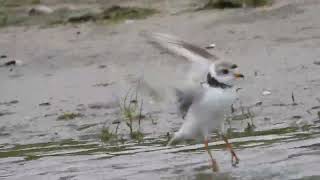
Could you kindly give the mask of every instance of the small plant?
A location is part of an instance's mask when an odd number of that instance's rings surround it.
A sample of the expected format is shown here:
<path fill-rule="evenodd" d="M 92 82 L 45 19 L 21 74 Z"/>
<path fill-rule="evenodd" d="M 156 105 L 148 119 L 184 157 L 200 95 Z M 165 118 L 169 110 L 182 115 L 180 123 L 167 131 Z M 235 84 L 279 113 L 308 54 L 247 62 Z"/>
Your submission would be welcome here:
<path fill-rule="evenodd" d="M 40 157 L 36 155 L 28 155 L 23 159 L 27 161 L 36 160 L 40 158 Z"/>
<path fill-rule="evenodd" d="M 138 131 L 134 131 L 133 133 L 132 131 L 131 138 L 140 142 L 143 140 L 144 136 L 144 134 L 142 132 Z"/>
<path fill-rule="evenodd" d="M 74 119 L 78 117 L 83 117 L 84 115 L 80 113 L 71 113 L 67 112 L 63 114 L 59 116 L 58 116 L 57 120 L 70 120 Z"/>
<path fill-rule="evenodd" d="M 142 99 L 139 101 L 138 95 L 139 83 L 136 89 L 135 94 L 131 93 L 131 91 L 129 90 L 124 98 L 122 105 L 120 105 L 120 108 L 122 113 L 123 119 L 129 129 L 131 138 L 136 139 L 137 136 L 136 132 L 140 132 L 141 120 L 141 119 L 145 117 L 142 115 L 143 107 L 143 99 Z M 134 131 L 134 121 L 138 121 L 138 130 L 136 131 Z M 133 96 L 134 94 L 134 98 Z M 129 97 L 130 95 L 130 99 Z"/>
<path fill-rule="evenodd" d="M 250 121 L 251 122 L 247 122 L 247 125 L 245 129 L 244 128 L 244 133 L 248 135 L 250 135 L 254 133 L 256 126 L 254 125 L 254 121 L 253 119 L 255 115 L 250 111 L 250 107 L 247 107 L 243 106 L 242 102 L 240 100 L 240 106 L 239 108 L 241 112 L 241 114 L 234 115 L 237 110 L 236 110 L 232 104 L 231 109 L 231 117 L 230 115 L 227 119 L 226 117 L 226 123 L 227 123 L 229 127 L 228 126 L 227 133 L 228 137 L 230 137 L 234 134 L 235 134 L 233 130 L 234 130 L 231 126 L 231 121 L 243 121 L 249 119 Z M 247 110 L 245 113 L 245 109 Z"/>
<path fill-rule="evenodd" d="M 142 131 L 141 130 L 141 120 L 145 119 L 146 118 L 150 119 L 152 123 L 156 123 L 154 119 L 152 119 L 151 114 L 149 114 L 143 115 L 143 98 L 142 98 L 138 95 L 139 93 L 139 88 L 140 84 L 139 81 L 134 91 L 133 88 L 132 88 L 127 91 L 125 95 L 121 100 L 120 98 L 119 106 L 120 110 L 119 117 L 110 123 L 113 127 L 113 124 L 115 128 L 112 132 L 107 128 L 103 128 L 101 134 L 100 139 L 101 137 L 102 141 L 107 142 L 111 140 L 116 140 L 123 143 L 123 141 L 122 134 L 118 134 L 118 132 L 120 125 L 124 124 L 126 128 L 128 131 L 129 137 L 133 140 L 140 142 L 144 139 L 144 135 Z"/>
<path fill-rule="evenodd" d="M 244 131 L 246 132 L 244 133 L 247 133 L 249 135 L 253 133 L 255 129 L 255 125 L 254 124 L 250 124 L 248 121 L 247 126 Z"/>
<path fill-rule="evenodd" d="M 107 142 L 111 142 L 117 139 L 118 138 L 117 134 L 112 133 L 109 129 L 110 128 L 103 128 L 101 132 L 100 137 L 101 141 L 106 143 Z"/>

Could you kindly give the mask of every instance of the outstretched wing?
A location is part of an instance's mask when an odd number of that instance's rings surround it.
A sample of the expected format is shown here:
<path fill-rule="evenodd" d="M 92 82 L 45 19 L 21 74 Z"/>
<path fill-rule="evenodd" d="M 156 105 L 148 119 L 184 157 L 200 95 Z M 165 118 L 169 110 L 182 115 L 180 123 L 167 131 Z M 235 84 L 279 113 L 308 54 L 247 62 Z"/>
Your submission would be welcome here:
<path fill-rule="evenodd" d="M 162 33 L 145 33 L 146 37 L 148 38 L 151 43 L 158 45 L 157 47 L 163 48 L 168 50 L 173 53 L 183 57 L 192 62 L 200 63 L 203 64 L 207 64 L 212 62 L 219 59 L 218 58 L 218 57 L 210 53 L 205 49 L 184 41 L 175 36 Z"/>
<path fill-rule="evenodd" d="M 166 50 L 173 54 L 178 55 L 183 57 L 190 62 L 191 66 L 190 71 L 184 74 L 184 81 L 180 81 L 175 87 L 175 94 L 177 98 L 178 112 L 180 116 L 184 119 L 193 103 L 197 100 L 198 95 L 201 91 L 202 87 L 201 87 L 200 83 L 204 81 L 209 70 L 209 66 L 217 60 L 218 60 L 218 57 L 210 53 L 205 49 L 197 46 L 193 44 L 186 42 L 175 36 L 162 33 L 150 33 L 144 32 L 143 34 L 148 40 L 153 45 L 158 48 Z"/>

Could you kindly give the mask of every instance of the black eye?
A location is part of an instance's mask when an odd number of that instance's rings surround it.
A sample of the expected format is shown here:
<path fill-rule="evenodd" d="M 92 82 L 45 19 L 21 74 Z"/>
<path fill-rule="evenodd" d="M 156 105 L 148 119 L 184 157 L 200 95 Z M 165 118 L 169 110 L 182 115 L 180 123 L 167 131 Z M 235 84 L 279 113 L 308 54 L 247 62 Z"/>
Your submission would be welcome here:
<path fill-rule="evenodd" d="M 231 67 L 232 69 L 236 69 L 238 66 L 235 64 L 234 63 Z"/>
<path fill-rule="evenodd" d="M 224 74 L 228 74 L 230 72 L 226 69 L 223 69 L 221 72 Z"/>

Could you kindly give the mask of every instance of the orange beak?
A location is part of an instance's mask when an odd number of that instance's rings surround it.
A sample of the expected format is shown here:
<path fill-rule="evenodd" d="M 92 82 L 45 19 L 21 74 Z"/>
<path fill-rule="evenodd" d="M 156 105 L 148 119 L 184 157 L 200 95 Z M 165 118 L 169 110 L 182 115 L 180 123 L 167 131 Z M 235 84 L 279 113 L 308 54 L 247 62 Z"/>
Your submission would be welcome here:
<path fill-rule="evenodd" d="M 244 75 L 243 75 L 239 73 L 235 73 L 234 76 L 235 77 L 238 79 L 239 78 L 244 78 Z"/>

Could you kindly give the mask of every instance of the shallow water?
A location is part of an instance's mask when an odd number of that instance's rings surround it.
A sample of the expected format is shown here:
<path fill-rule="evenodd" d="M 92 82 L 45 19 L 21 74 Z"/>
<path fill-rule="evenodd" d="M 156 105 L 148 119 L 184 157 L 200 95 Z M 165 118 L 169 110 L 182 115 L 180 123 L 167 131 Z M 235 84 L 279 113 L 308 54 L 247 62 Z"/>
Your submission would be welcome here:
<path fill-rule="evenodd" d="M 306 132 L 295 128 L 289 130 L 286 128 L 279 130 L 277 135 L 272 131 L 258 132 L 264 135 L 250 136 L 243 135 L 243 137 L 230 139 L 240 159 L 240 164 L 236 167 L 231 167 L 230 154 L 225 150 L 223 141 L 218 141 L 210 143 L 210 148 L 219 163 L 222 172 L 212 174 L 209 164 L 208 157 L 205 151 L 202 144 L 186 145 L 179 145 L 175 147 L 170 147 L 164 146 L 168 139 L 164 138 L 150 139 L 146 138 L 142 143 L 132 142 L 120 143 L 113 145 L 89 141 L 84 141 L 66 140 L 58 142 L 43 143 L 20 145 L 2 145 L 0 151 L 0 161 L 1 177 L 8 179 L 86 179 L 94 177 L 96 179 L 143 179 L 156 177 L 160 179 L 280 179 L 299 179 L 313 176 L 315 178 L 320 176 L 318 165 L 320 161 L 319 150 L 320 131 L 318 126 L 311 126 Z"/>

